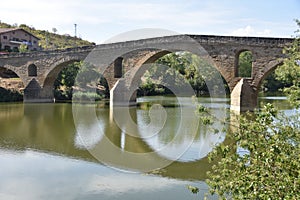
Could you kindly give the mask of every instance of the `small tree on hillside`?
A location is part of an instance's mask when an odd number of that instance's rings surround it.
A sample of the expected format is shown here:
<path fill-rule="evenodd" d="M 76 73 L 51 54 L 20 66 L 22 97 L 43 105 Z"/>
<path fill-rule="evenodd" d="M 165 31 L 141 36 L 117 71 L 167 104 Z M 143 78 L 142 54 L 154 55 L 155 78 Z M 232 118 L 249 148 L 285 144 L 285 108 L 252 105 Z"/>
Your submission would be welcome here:
<path fill-rule="evenodd" d="M 19 52 L 22 53 L 28 52 L 28 46 L 25 44 L 21 44 L 19 47 Z"/>

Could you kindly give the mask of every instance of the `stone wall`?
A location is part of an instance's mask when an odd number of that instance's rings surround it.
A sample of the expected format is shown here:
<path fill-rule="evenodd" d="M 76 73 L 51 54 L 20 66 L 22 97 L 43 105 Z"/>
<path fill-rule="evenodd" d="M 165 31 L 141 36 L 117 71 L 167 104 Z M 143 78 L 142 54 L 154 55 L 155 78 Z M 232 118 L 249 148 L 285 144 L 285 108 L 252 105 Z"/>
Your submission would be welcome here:
<path fill-rule="evenodd" d="M 138 81 L 136 78 L 136 73 L 142 73 L 139 69 L 144 63 L 151 62 L 169 52 L 180 51 L 187 51 L 206 58 L 210 59 L 229 85 L 230 91 L 235 91 L 236 97 L 232 94 L 232 107 L 241 106 L 249 108 L 256 104 L 252 100 L 257 97 L 257 93 L 261 84 L 263 79 L 282 62 L 285 56 L 282 52 L 283 47 L 292 42 L 292 39 L 282 38 L 244 37 L 222 36 L 194 35 L 175 35 L 171 36 L 153 38 L 107 44 L 103 44 L 96 46 L 89 46 L 53 51 L 45 51 L 30 53 L 12 54 L 0 56 L 0 67 L 12 70 L 20 77 L 26 89 L 30 85 L 27 91 L 31 91 L 27 96 L 32 93 L 32 98 L 52 98 L 51 94 L 54 81 L 61 70 L 68 63 L 85 59 L 92 64 L 97 67 L 107 80 L 110 88 L 113 88 L 119 79 L 126 79 L 122 82 L 129 88 Z M 237 66 L 239 53 L 245 50 L 251 51 L 253 56 L 252 77 L 244 80 L 243 77 L 236 77 Z M 114 61 L 122 56 L 123 72 L 122 77 L 115 77 Z M 28 75 L 28 66 L 35 65 L 37 69 L 37 76 L 33 77 Z M 253 94 L 251 97 L 246 94 L 250 87 Z M 244 101 L 245 98 L 252 98 L 251 102 Z M 33 91 L 38 91 L 38 95 L 33 95 Z M 32 85 L 36 87 L 36 90 L 32 90 Z M 234 89 L 237 85 L 241 89 Z M 31 83 L 34 79 L 34 84 Z"/>

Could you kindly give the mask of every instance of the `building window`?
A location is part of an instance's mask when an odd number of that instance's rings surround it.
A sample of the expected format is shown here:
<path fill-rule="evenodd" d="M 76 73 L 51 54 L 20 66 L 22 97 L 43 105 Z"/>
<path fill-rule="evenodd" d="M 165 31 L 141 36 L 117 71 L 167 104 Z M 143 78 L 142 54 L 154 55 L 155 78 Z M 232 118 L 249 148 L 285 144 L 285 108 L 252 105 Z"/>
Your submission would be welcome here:
<path fill-rule="evenodd" d="M 3 40 L 4 38 L 6 41 L 7 37 L 8 36 L 3 36 Z"/>
<path fill-rule="evenodd" d="M 4 49 L 8 51 L 12 50 L 11 49 L 11 47 L 6 45 L 5 47 L 4 45 Z"/>
<path fill-rule="evenodd" d="M 16 41 L 20 41 L 20 39 L 18 38 L 14 38 L 11 40 Z"/>
<path fill-rule="evenodd" d="M 121 78 L 123 74 L 123 69 L 122 62 L 123 64 L 123 59 L 122 57 L 118 57 L 114 62 L 114 78 Z"/>
<path fill-rule="evenodd" d="M 28 67 L 28 76 L 37 76 L 37 69 L 36 65 L 32 64 L 31 63 Z"/>
<path fill-rule="evenodd" d="M 38 42 L 34 40 L 33 43 L 36 44 Z"/>

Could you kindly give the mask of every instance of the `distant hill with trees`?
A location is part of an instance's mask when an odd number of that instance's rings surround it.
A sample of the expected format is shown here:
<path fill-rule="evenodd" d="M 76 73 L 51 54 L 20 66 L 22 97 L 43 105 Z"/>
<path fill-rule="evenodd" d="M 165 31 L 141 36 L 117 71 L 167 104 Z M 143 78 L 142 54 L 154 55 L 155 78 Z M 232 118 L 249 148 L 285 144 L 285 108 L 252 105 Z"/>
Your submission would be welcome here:
<path fill-rule="evenodd" d="M 57 33 L 59 31 L 55 28 L 52 28 L 51 32 L 46 30 L 38 30 L 31 26 L 29 26 L 25 24 L 19 24 L 21 25 L 15 24 L 11 25 L 3 22 L 0 22 L 0 28 L 21 28 L 29 32 L 34 35 L 40 39 L 39 44 L 42 48 L 46 50 L 49 49 L 62 49 L 75 47 L 82 46 L 94 45 L 95 43 L 84 40 L 78 37 L 71 36 L 66 34 L 65 35 L 61 35 Z"/>

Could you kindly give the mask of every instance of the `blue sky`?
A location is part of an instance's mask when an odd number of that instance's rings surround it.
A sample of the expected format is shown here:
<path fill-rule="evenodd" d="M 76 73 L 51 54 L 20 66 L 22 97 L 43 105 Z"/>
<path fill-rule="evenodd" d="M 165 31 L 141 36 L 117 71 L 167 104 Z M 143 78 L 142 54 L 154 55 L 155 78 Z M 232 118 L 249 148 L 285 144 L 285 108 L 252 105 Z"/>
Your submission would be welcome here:
<path fill-rule="evenodd" d="M 292 20 L 300 18 L 300 0 L 152 0 L 75 0 L 53 0 L 49 1 L 37 0 L 15 0 L 6 2 L 0 6 L 0 21 L 8 23 L 15 23 L 19 24 L 24 23 L 33 27 L 50 31 L 55 27 L 60 34 L 67 34 L 74 35 L 74 24 L 77 23 L 77 35 L 87 40 L 96 42 L 98 44 L 112 37 L 121 33 L 137 29 L 148 28 L 166 29 L 180 33 L 197 34 L 225 35 L 248 36 L 285 37 L 291 37 L 297 28 L 296 23 Z"/>

